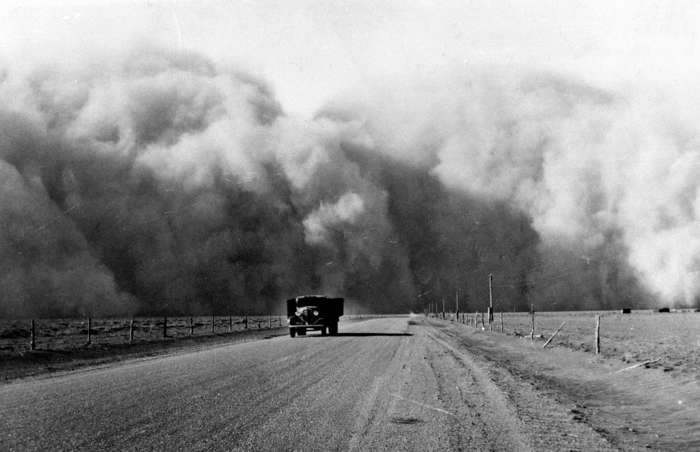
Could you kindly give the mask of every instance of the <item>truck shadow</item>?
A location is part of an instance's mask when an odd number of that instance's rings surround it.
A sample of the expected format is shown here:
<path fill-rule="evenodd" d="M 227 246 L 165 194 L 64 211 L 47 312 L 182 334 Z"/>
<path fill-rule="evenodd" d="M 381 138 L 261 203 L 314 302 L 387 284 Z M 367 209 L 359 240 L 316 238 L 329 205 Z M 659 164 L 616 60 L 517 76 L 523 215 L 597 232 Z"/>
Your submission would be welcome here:
<path fill-rule="evenodd" d="M 383 336 L 414 336 L 410 333 L 381 333 L 359 332 L 355 333 L 338 333 L 337 336 L 352 337 L 362 337 Z"/>

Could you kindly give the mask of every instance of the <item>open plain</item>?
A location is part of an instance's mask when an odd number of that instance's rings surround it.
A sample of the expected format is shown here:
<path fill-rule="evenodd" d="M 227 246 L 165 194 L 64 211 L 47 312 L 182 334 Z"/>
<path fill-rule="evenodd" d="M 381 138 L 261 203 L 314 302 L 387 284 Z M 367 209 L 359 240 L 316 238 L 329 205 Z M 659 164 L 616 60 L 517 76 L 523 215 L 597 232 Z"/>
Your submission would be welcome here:
<path fill-rule="evenodd" d="M 580 450 L 697 449 L 700 445 L 698 427 L 700 396 L 696 381 L 671 378 L 661 370 L 641 367 L 626 370 L 626 363 L 564 348 L 544 349 L 531 341 L 465 327 L 460 324 L 414 316 L 373 319 L 341 324 L 341 335 L 334 337 L 309 336 L 294 339 L 284 336 L 228 345 L 220 344 L 194 352 L 184 350 L 158 357 L 136 359 L 42 377 L 18 380 L 0 386 L 0 442 L 5 450 L 121 450 L 125 449 L 254 450 Z"/>

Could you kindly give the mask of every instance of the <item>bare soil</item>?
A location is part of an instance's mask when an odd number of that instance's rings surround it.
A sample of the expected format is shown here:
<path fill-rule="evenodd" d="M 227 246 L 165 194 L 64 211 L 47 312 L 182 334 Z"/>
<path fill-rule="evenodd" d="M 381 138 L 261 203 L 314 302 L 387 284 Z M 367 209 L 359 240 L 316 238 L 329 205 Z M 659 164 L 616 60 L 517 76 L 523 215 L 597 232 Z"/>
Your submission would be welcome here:
<path fill-rule="evenodd" d="M 630 362 L 561 347 L 542 349 L 542 341 L 485 331 L 448 321 L 418 317 L 384 318 L 341 325 L 341 335 L 331 337 L 314 334 L 292 339 L 286 335 L 234 345 L 198 343 L 192 348 L 153 359 L 135 359 L 44 378 L 23 379 L 0 386 L 0 441 L 12 450 L 79 449 L 122 450 L 126 449 L 249 450 L 485 450 L 700 450 L 700 392 L 696 379 L 645 366 L 630 367 Z"/>
<path fill-rule="evenodd" d="M 429 323 L 438 328 L 455 343 L 467 349 L 482 369 L 486 370 L 490 380 L 514 402 L 516 412 L 525 419 L 542 417 L 544 408 L 526 398 L 520 398 L 516 395 L 529 387 L 542 400 L 548 399 L 568 408 L 567 418 L 588 426 L 607 440 L 614 447 L 623 450 L 700 450 L 700 385 L 692 372 L 671 374 L 659 366 L 635 364 L 621 358 L 607 357 L 564 347 L 542 348 L 543 340 L 530 340 L 529 336 L 515 337 L 470 327 L 454 322 L 430 319 Z"/>
<path fill-rule="evenodd" d="M 279 316 L 215 316 L 200 316 L 198 317 L 168 317 L 166 331 L 167 339 L 189 339 L 191 335 L 196 337 L 206 335 L 267 329 L 286 325 L 286 318 Z M 50 351 L 72 350 L 84 347 L 88 339 L 88 318 L 62 318 L 60 319 L 38 319 L 34 320 L 35 330 L 35 345 L 37 350 Z M 129 343 L 130 324 L 131 318 L 94 318 L 91 322 L 90 335 L 90 345 L 123 345 Z M 17 319 L 15 320 L 0 320 L 0 356 L 21 352 L 30 351 L 31 319 Z M 163 342 L 165 317 L 138 317 L 133 320 L 133 343 Z"/>
<path fill-rule="evenodd" d="M 618 311 L 554 312 L 537 312 L 535 316 L 535 339 L 542 345 L 563 322 L 567 322 L 548 347 L 565 347 L 573 350 L 595 353 L 595 315 L 601 315 L 600 332 L 600 352 L 603 357 L 621 360 L 630 364 L 652 361 L 647 367 L 655 368 L 681 379 L 691 377 L 700 380 L 700 312 L 680 312 L 662 313 L 646 310 L 623 314 Z M 503 313 L 504 334 L 530 338 L 531 320 L 529 313 Z M 500 332 L 500 314 L 496 313 L 493 328 L 494 332 Z M 473 325 L 474 314 L 470 313 L 466 319 L 468 324 Z M 477 327 L 481 331 L 481 322 Z"/>
<path fill-rule="evenodd" d="M 70 371 L 80 368 L 98 366 L 129 359 L 161 355 L 186 351 L 194 351 L 218 345 L 265 339 L 287 334 L 287 328 L 279 327 L 271 329 L 250 329 L 212 335 L 163 339 L 140 342 L 132 344 L 124 343 L 101 343 L 69 348 L 14 352 L 0 354 L 0 384 L 26 377 L 35 377 L 58 372 Z"/>
<path fill-rule="evenodd" d="M 215 333 L 211 334 L 211 317 L 194 317 L 195 335 L 190 337 L 189 317 L 168 318 L 168 338 L 162 338 L 162 318 L 139 318 L 135 324 L 134 343 L 128 343 L 128 319 L 94 319 L 92 327 L 92 342 L 86 345 L 87 323 L 84 319 L 47 319 L 37 322 L 37 349 L 32 351 L 29 347 L 30 321 L 24 320 L 0 321 L 0 384 L 25 377 L 33 377 L 85 367 L 102 365 L 124 360 L 188 351 L 196 351 L 212 346 L 265 339 L 288 334 L 285 321 L 280 316 L 256 317 L 233 317 L 230 324 L 228 317 L 215 317 Z M 341 321 L 347 325 L 373 316 L 348 316 Z"/>

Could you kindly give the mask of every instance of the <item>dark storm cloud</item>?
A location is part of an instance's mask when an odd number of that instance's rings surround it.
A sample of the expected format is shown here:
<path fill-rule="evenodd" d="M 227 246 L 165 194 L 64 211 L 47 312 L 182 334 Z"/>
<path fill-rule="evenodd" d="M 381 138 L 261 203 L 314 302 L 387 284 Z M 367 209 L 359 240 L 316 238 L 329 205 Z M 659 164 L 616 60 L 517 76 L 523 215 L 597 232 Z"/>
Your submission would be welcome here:
<path fill-rule="evenodd" d="M 280 299 L 304 292 L 327 292 L 351 298 L 378 311 L 404 311 L 461 291 L 464 307 L 483 306 L 486 273 L 497 274 L 501 304 L 523 307 L 532 302 L 559 307 L 612 305 L 634 298 L 636 303 L 648 302 L 639 282 L 669 299 L 692 300 L 696 290 L 693 274 L 698 245 L 693 225 L 698 212 L 696 151 L 688 151 L 694 128 L 644 128 L 664 112 L 639 114 L 641 106 L 582 84 L 554 77 L 512 78 L 474 75 L 439 84 L 377 90 L 366 98 L 338 99 L 309 121 L 285 116 L 271 89 L 255 76 L 217 66 L 199 55 L 142 47 L 104 64 L 72 69 L 42 68 L 23 74 L 8 68 L 0 85 L 0 210 L 2 217 L 0 260 L 0 316 L 140 313 L 145 312 L 259 312 L 278 308 Z M 649 203 L 640 203 L 648 178 L 662 187 Z M 673 250 L 673 244 L 686 237 L 687 251 Z M 659 143 L 671 148 L 659 154 Z"/>

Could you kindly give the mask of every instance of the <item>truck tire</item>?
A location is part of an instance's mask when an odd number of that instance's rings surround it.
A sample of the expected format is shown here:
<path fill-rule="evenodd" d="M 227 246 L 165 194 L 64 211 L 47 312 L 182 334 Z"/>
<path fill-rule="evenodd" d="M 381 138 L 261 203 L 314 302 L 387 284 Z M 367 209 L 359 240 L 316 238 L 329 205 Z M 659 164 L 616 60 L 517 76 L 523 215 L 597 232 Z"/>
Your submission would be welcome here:
<path fill-rule="evenodd" d="M 321 329 L 321 334 L 322 336 L 326 336 L 328 331 L 329 331 L 329 327 L 324 325 Z"/>
<path fill-rule="evenodd" d="M 338 325 L 337 321 L 336 321 L 329 326 L 329 331 L 330 335 L 334 336 L 338 334 Z"/>
<path fill-rule="evenodd" d="M 296 334 L 296 332 L 294 328 L 289 328 L 289 333 L 290 337 L 294 338 Z"/>

